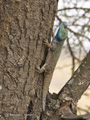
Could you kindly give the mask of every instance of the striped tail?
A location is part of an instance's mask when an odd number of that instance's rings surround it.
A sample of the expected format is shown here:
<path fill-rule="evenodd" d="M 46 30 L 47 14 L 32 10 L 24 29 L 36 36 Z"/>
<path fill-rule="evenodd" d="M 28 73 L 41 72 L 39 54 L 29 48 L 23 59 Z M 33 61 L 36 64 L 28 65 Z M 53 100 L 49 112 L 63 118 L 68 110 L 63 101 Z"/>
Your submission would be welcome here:
<path fill-rule="evenodd" d="M 44 91 L 43 94 L 43 102 L 42 100 L 43 106 L 43 111 L 45 111 L 46 102 L 47 92 L 49 91 Z"/>
<path fill-rule="evenodd" d="M 43 88 L 43 94 L 42 101 L 43 107 L 43 111 L 45 111 L 46 101 L 47 94 L 49 89 L 49 87 L 52 77 L 51 75 L 45 75 L 44 83 Z"/>

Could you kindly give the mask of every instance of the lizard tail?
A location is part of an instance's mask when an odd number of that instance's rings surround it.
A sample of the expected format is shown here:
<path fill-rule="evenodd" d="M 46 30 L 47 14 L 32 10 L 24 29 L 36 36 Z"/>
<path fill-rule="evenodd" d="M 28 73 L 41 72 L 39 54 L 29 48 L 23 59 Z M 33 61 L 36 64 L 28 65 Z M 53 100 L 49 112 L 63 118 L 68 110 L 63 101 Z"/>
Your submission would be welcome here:
<path fill-rule="evenodd" d="M 46 100 L 47 92 L 46 90 L 44 93 L 43 91 L 43 102 L 42 100 L 43 106 L 43 111 L 45 111 Z"/>
<path fill-rule="evenodd" d="M 46 101 L 47 94 L 49 89 L 49 87 L 51 80 L 49 76 L 47 76 L 47 78 L 46 76 L 44 80 L 43 91 L 42 103 L 43 105 L 43 111 L 45 111 Z"/>

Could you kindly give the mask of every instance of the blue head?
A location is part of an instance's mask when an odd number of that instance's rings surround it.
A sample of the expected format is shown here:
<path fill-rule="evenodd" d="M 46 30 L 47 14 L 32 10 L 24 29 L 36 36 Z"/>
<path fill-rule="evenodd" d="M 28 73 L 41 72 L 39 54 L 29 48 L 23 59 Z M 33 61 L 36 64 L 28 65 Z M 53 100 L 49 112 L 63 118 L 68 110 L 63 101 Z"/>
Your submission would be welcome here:
<path fill-rule="evenodd" d="M 61 41 L 59 40 L 65 40 L 67 38 L 68 34 L 67 26 L 63 23 L 61 23 L 59 27 L 58 31 L 54 39 Z"/>

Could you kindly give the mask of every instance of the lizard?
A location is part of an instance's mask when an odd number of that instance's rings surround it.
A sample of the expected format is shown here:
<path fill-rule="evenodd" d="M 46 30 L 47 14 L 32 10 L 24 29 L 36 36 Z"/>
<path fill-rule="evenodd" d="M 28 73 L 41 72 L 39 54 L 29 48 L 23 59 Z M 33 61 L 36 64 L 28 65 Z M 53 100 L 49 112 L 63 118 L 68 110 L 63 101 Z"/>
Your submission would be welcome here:
<path fill-rule="evenodd" d="M 37 71 L 37 72 L 41 73 L 44 72 L 44 77 L 43 90 L 42 97 L 43 111 L 45 111 L 46 98 L 49 88 L 50 83 L 53 75 L 54 70 L 56 65 L 62 49 L 62 47 L 64 43 L 64 42 L 68 35 L 68 31 L 67 26 L 63 23 L 61 23 L 57 32 L 54 38 L 51 42 L 50 44 L 48 41 L 49 40 L 45 40 L 44 42 L 49 49 L 48 52 L 45 62 L 45 64 L 40 68 L 41 67 L 37 65 L 36 67 Z"/>

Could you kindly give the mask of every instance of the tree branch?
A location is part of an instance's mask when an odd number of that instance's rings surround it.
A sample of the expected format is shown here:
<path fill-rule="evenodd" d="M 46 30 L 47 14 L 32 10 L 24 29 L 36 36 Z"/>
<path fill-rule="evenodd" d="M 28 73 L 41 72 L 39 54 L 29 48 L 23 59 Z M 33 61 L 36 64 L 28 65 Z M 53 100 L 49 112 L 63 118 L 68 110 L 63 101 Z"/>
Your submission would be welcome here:
<path fill-rule="evenodd" d="M 80 61 L 74 54 L 70 45 L 68 37 L 67 39 L 67 43 L 70 54 L 72 58 L 72 75 L 74 73 L 75 67 L 75 61 L 76 59 L 79 63 Z"/>
<path fill-rule="evenodd" d="M 73 33 L 73 34 L 77 36 L 81 36 L 89 40 L 90 42 L 90 38 L 82 34 L 76 32 L 69 28 L 68 29 L 69 31 Z"/>
<path fill-rule="evenodd" d="M 55 119 L 60 120 L 89 120 L 90 116 L 90 114 L 77 116 L 76 113 L 76 105 L 78 101 L 81 97 L 82 95 L 88 87 L 90 84 L 90 52 L 89 52 L 82 62 L 78 69 L 75 71 L 73 75 L 70 79 L 58 94 L 59 95 L 55 95 L 57 96 L 56 99 L 57 101 L 59 98 L 60 103 L 60 107 L 57 108 L 54 113 L 52 113 L 51 117 L 50 117 L 46 120 L 57 120 Z M 50 106 L 50 102 L 49 100 L 48 107 Z M 51 106 L 53 106 L 52 104 Z"/>
<path fill-rule="evenodd" d="M 74 31 L 70 28 L 68 26 L 68 30 L 72 33 L 77 36 L 80 36 L 85 38 L 89 40 L 90 42 L 90 38 L 80 33 Z M 58 16 L 57 14 L 56 17 L 60 22 L 60 23 L 63 22 Z"/>
<path fill-rule="evenodd" d="M 90 8 L 86 8 L 78 7 L 68 8 L 70 7 L 66 8 L 60 9 L 58 11 L 71 10 L 75 9 L 78 10 L 90 10 Z"/>
<path fill-rule="evenodd" d="M 78 69 L 75 71 L 73 75 L 63 88 L 59 94 L 58 94 L 60 98 L 64 93 L 65 89 L 68 89 L 69 94 L 70 92 L 70 97 L 75 101 L 77 102 L 80 98 L 84 92 L 88 87 L 90 84 L 90 51 L 82 62 Z"/>
<path fill-rule="evenodd" d="M 70 113 L 68 117 L 62 117 L 62 120 L 90 120 L 89 117 L 90 119 L 90 114 L 82 115 L 77 115 L 79 116 L 73 115 L 72 117 L 72 113 L 71 115 Z"/>

